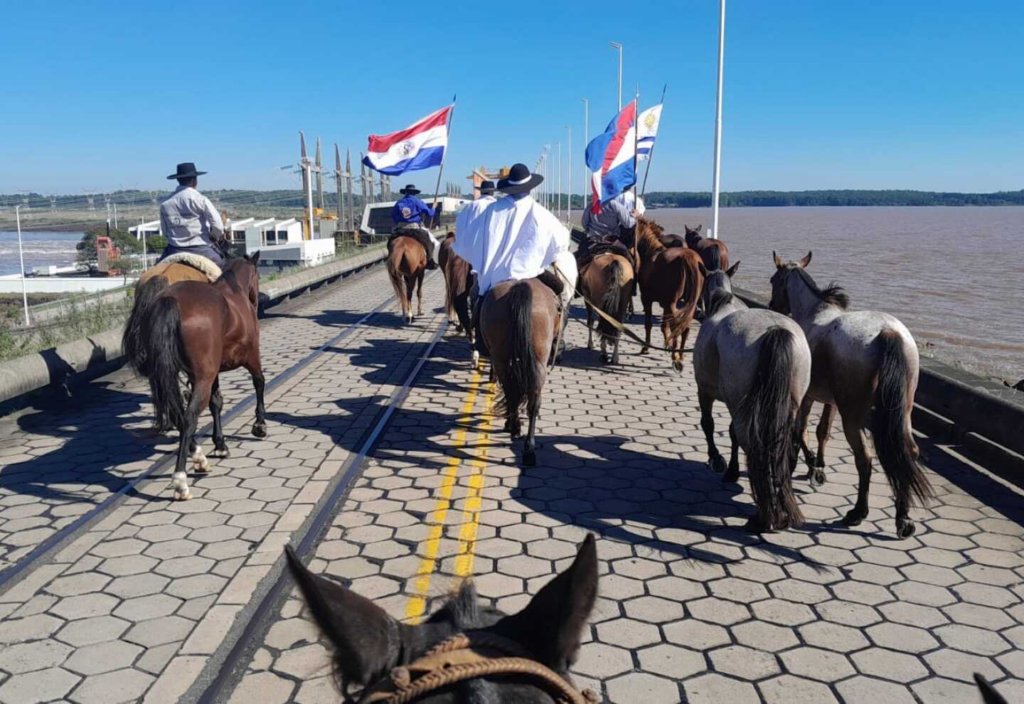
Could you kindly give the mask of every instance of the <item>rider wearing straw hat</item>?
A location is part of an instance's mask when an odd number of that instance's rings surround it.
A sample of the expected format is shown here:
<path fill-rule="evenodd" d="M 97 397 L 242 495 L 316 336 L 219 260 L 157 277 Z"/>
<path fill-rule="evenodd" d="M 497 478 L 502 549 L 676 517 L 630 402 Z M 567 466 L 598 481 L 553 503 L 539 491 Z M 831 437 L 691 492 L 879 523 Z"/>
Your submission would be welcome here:
<path fill-rule="evenodd" d="M 178 180 L 179 186 L 171 195 L 162 201 L 160 208 L 161 229 L 167 240 L 167 245 L 162 255 L 161 260 L 172 254 L 181 253 L 197 254 L 206 257 L 222 268 L 225 263 L 224 256 L 218 246 L 224 246 L 224 227 L 220 214 L 210 200 L 197 191 L 198 176 L 207 172 L 197 171 L 194 163 L 178 163 L 176 173 L 167 176 L 168 180 Z"/>
<path fill-rule="evenodd" d="M 392 219 L 396 226 L 393 231 L 392 238 L 399 235 L 406 235 L 411 236 L 418 240 L 426 250 L 427 260 L 427 269 L 437 269 L 436 257 L 440 243 L 423 224 L 423 215 L 427 216 L 429 222 L 435 217 L 435 211 L 417 196 L 421 191 L 410 184 L 399 191 L 404 197 L 396 202 L 392 210 Z"/>

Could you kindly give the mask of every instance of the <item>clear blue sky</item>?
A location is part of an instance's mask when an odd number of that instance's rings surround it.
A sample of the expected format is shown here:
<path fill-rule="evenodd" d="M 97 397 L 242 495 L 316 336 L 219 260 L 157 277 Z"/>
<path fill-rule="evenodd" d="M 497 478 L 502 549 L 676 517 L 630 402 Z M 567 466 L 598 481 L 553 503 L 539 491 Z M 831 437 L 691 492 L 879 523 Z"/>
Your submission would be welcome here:
<path fill-rule="evenodd" d="M 189 159 L 208 171 L 203 187 L 267 188 L 295 186 L 299 179 L 277 168 L 298 159 L 298 129 L 359 152 L 369 133 L 395 131 L 459 95 L 446 174 L 461 180 L 475 165 L 534 164 L 543 145 L 561 140 L 567 157 L 566 124 L 573 127 L 576 191 L 582 174 L 582 96 L 591 99 L 591 134 L 605 126 L 615 110 L 616 55 L 608 40 L 625 44 L 625 94 L 640 87 L 642 107 L 652 104 L 667 81 L 668 96 L 649 189 L 708 190 L 711 182 L 718 2 L 714 0 L 479 3 L 293 1 L 289 2 L 92 2 L 60 1 L 6 3 L 0 13 L 0 56 L 4 70 L 0 119 L 0 190 L 78 193 L 126 188 L 164 188 L 176 162 Z M 857 0 L 730 0 L 727 30 L 723 189 L 902 188 L 988 191 L 1024 188 L 1024 4 L 1016 0 Z M 436 169 L 399 177 L 432 191 Z"/>

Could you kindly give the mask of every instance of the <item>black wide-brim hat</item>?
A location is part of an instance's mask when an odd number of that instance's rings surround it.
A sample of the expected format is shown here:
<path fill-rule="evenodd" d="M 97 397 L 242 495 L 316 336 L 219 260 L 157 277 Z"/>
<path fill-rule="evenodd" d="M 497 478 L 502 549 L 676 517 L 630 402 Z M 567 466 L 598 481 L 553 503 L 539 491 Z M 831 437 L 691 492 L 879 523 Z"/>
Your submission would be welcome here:
<path fill-rule="evenodd" d="M 204 171 L 197 171 L 194 163 L 187 162 L 177 164 L 177 173 L 167 176 L 168 180 L 182 179 L 195 177 L 208 173 Z"/>
<path fill-rule="evenodd" d="M 398 192 L 404 195 L 416 195 L 422 192 L 412 184 L 408 184 Z"/>
<path fill-rule="evenodd" d="M 533 173 L 524 164 L 518 163 L 511 167 L 508 176 L 498 181 L 497 190 L 507 194 L 512 195 L 528 192 L 533 189 L 543 181 L 543 176 Z"/>
<path fill-rule="evenodd" d="M 496 189 L 493 181 L 487 180 L 483 180 L 480 185 L 475 188 L 480 191 L 481 195 L 489 195 L 494 193 Z"/>

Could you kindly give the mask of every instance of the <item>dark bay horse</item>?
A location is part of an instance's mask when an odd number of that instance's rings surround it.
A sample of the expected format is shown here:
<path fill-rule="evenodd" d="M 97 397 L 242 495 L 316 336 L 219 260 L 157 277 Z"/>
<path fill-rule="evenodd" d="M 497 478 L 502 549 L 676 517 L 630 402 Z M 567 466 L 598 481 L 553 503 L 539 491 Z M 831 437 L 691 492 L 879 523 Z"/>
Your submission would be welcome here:
<path fill-rule="evenodd" d="M 603 312 L 620 323 L 625 319 L 635 285 L 635 274 L 628 258 L 620 254 L 610 252 L 598 254 L 579 274 L 580 289 L 588 304 L 588 349 L 593 349 L 593 318 L 598 317 L 598 330 L 600 337 L 602 361 L 619 364 L 619 344 L 622 332 L 601 316 L 596 316 L 591 307 L 596 306 Z M 612 340 L 612 353 L 610 357 L 607 353 L 608 340 Z"/>
<path fill-rule="evenodd" d="M 456 254 L 452 249 L 455 239 L 455 233 L 449 232 L 446 238 L 441 243 L 438 255 L 438 264 L 445 278 L 446 290 L 446 310 L 449 322 L 455 326 L 457 332 L 465 332 L 473 344 L 473 331 L 470 322 L 470 291 L 472 283 L 470 266 L 468 262 Z"/>
<path fill-rule="evenodd" d="M 201 409 L 208 406 L 213 418 L 214 457 L 229 455 L 221 424 L 222 399 L 219 387 L 218 373 L 243 367 L 251 374 L 256 394 L 256 419 L 251 432 L 257 437 L 265 437 L 264 378 L 260 361 L 258 313 L 258 252 L 251 256 L 230 260 L 221 277 L 213 284 L 191 281 L 174 284 L 159 294 L 150 307 L 142 328 L 142 351 L 149 366 L 154 405 L 180 432 L 178 453 L 173 479 L 174 497 L 179 500 L 192 498 L 187 481 L 186 464 L 190 456 L 197 471 L 208 471 L 209 463 L 194 437 Z M 186 406 L 179 380 L 181 373 L 187 376 L 191 393 Z"/>
<path fill-rule="evenodd" d="M 515 439 L 521 436 L 520 410 L 525 406 L 528 419 L 528 427 L 522 461 L 525 466 L 536 465 L 535 428 L 541 404 L 541 395 L 554 342 L 560 321 L 558 300 L 551 288 L 536 279 L 501 282 L 487 292 L 482 302 L 479 314 L 481 335 L 490 355 L 492 372 L 499 382 L 503 397 L 499 407 L 504 411 L 506 418 L 504 429 Z"/>
<path fill-rule="evenodd" d="M 427 264 L 427 254 L 423 245 L 412 235 L 398 235 L 389 242 L 389 256 L 387 266 L 388 274 L 396 296 L 399 300 L 401 315 L 406 322 L 412 323 L 414 318 L 412 306 L 414 290 L 418 298 L 417 315 L 422 315 L 422 287 Z"/>
<path fill-rule="evenodd" d="M 853 451 L 859 478 L 857 503 L 844 518 L 844 525 L 857 526 L 867 515 L 872 463 L 867 444 L 867 429 L 871 431 L 876 453 L 894 494 L 897 533 L 902 539 L 915 533 L 915 523 L 908 518 L 911 502 L 928 500 L 933 492 L 919 460 L 920 452 L 912 434 L 911 415 L 919 374 L 919 352 L 910 331 L 895 316 L 875 311 L 847 312 L 848 299 L 841 288 L 833 285 L 821 290 L 805 269 L 811 260 L 811 252 L 799 261 L 785 263 L 773 253 L 776 271 L 771 279 L 772 287 L 771 309 L 792 316 L 805 332 L 813 357 L 811 385 L 802 410 L 800 434 L 813 401 L 835 405 L 841 417 L 844 433 Z"/>
<path fill-rule="evenodd" d="M 456 704 L 472 702 L 495 704 L 585 704 L 598 700 L 575 689 L 569 674 L 597 596 L 598 566 L 594 536 L 587 535 L 571 565 L 545 585 L 519 613 L 507 615 L 479 600 L 471 580 L 463 582 L 455 595 L 423 624 L 411 625 L 397 621 L 370 600 L 334 581 L 310 572 L 290 548 L 286 548 L 288 568 L 298 584 L 312 616 L 333 647 L 336 680 L 342 693 L 359 686 L 363 690 L 345 701 L 404 702 L 430 704 Z M 399 671 L 410 677 L 395 677 Z"/>
<path fill-rule="evenodd" d="M 729 250 L 727 246 L 722 240 L 703 237 L 701 233 L 702 225 L 698 225 L 695 229 L 684 224 L 685 232 L 684 238 L 687 246 L 698 253 L 709 271 L 720 269 L 724 271 L 730 268 Z"/>
<path fill-rule="evenodd" d="M 142 274 L 135 286 L 132 309 L 125 326 L 122 339 L 122 348 L 131 365 L 138 375 L 149 378 L 152 372 L 151 360 L 147 356 L 145 342 L 142 331 L 151 306 L 156 297 L 172 284 L 184 281 L 211 282 L 220 276 L 220 268 L 200 255 L 193 255 L 197 260 L 194 265 L 187 263 L 183 260 L 158 263 Z M 161 409 L 157 407 L 154 427 L 158 433 L 171 429 L 172 425 L 163 414 Z"/>
<path fill-rule="evenodd" d="M 748 521 L 748 528 L 755 531 L 770 531 L 799 526 L 803 520 L 792 489 L 792 473 L 797 461 L 797 431 L 801 405 L 811 381 L 811 354 L 803 331 L 792 319 L 770 310 L 749 308 L 732 294 L 731 280 L 738 263 L 728 271 L 717 270 L 707 273 L 704 293 L 706 314 L 695 343 L 693 361 L 703 428 L 708 446 L 709 467 L 719 472 L 726 470 L 724 459 L 715 445 L 713 407 L 716 400 L 725 402 L 730 412 L 731 457 L 724 481 L 737 481 L 739 477 L 738 450 L 741 446 L 746 453 L 749 482 L 758 512 Z"/>
<path fill-rule="evenodd" d="M 652 325 L 653 305 L 656 301 L 662 308 L 662 329 L 665 347 L 670 348 L 673 367 L 679 372 L 683 368 L 682 357 L 703 285 L 700 257 L 691 249 L 675 247 L 666 248 L 662 241 L 663 227 L 652 221 L 638 216 L 636 230 L 636 242 L 638 257 L 638 279 L 645 318 L 646 346 L 640 351 L 645 354 L 649 349 Z"/>

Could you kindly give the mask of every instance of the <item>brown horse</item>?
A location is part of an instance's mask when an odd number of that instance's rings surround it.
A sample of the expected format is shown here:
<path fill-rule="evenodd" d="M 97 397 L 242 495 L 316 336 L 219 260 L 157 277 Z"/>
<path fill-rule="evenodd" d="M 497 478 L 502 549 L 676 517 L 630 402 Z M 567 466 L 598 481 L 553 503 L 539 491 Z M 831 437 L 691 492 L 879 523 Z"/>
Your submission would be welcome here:
<path fill-rule="evenodd" d="M 528 427 L 522 461 L 525 466 L 536 465 L 535 428 L 541 404 L 541 393 L 546 377 L 548 364 L 559 323 L 559 302 L 552 289 L 535 278 L 517 281 L 506 281 L 492 288 L 483 299 L 480 311 L 480 328 L 484 343 L 489 350 L 493 374 L 497 377 L 503 396 L 501 405 L 506 417 L 505 429 L 515 439 L 521 436 L 520 410 L 525 405 L 528 418 Z"/>
<path fill-rule="evenodd" d="M 712 271 L 720 269 L 724 271 L 730 269 L 729 251 L 727 245 L 720 239 L 705 238 L 701 235 L 702 225 L 698 225 L 695 229 L 685 225 L 685 243 L 699 254 L 707 270 Z"/>
<path fill-rule="evenodd" d="M 568 672 L 576 660 L 584 631 L 597 596 L 598 566 L 594 536 L 586 536 L 572 564 L 542 587 L 522 610 L 509 616 L 479 600 L 472 582 L 468 580 L 425 624 L 413 625 L 398 622 L 376 604 L 335 581 L 310 572 L 290 548 L 286 549 L 288 568 L 298 585 L 313 617 L 333 647 L 336 679 L 341 693 L 361 685 L 362 691 L 344 701 L 446 704 L 485 702 L 496 704 L 585 704 L 598 699 L 576 691 Z M 392 675 L 400 672 L 411 675 L 406 679 Z"/>
<path fill-rule="evenodd" d="M 228 452 L 221 423 L 222 400 L 218 376 L 220 372 L 243 367 L 251 373 L 256 395 L 256 419 L 251 432 L 257 437 L 265 437 L 264 379 L 259 352 L 258 291 L 258 254 L 231 260 L 220 278 L 213 285 L 194 281 L 175 283 L 159 294 L 152 304 L 142 326 L 142 353 L 149 368 L 154 406 L 177 427 L 180 433 L 178 455 L 172 484 L 175 499 L 190 499 L 191 495 L 187 482 L 186 463 L 190 456 L 196 471 L 208 471 L 209 463 L 194 438 L 201 409 L 208 406 L 213 418 L 213 456 L 226 457 Z M 187 407 L 179 383 L 181 373 L 187 376 L 191 391 Z M 130 360 L 137 367 L 139 360 Z"/>
<path fill-rule="evenodd" d="M 455 326 L 457 332 L 465 331 L 472 345 L 473 339 L 473 331 L 470 323 L 469 300 L 471 284 L 471 273 L 469 263 L 452 251 L 456 235 L 450 231 L 439 247 L 438 264 L 444 276 L 446 285 L 446 310 L 449 322 Z"/>
<path fill-rule="evenodd" d="M 427 254 L 423 245 L 415 238 L 409 235 L 398 235 L 389 242 L 389 256 L 387 266 L 388 274 L 396 296 L 399 300 L 401 313 L 404 320 L 409 323 L 413 322 L 412 302 L 414 290 L 418 298 L 418 306 L 417 315 L 422 315 L 422 286 L 427 264 Z"/>
<path fill-rule="evenodd" d="M 625 256 L 609 252 L 597 255 L 580 273 L 580 289 L 587 303 L 588 319 L 588 349 L 593 349 L 593 320 L 595 315 L 591 306 L 596 306 L 603 312 L 620 323 L 625 319 L 635 284 L 635 273 L 630 262 Z M 601 338 L 601 358 L 603 362 L 619 363 L 619 344 L 622 332 L 603 317 L 597 315 L 598 319 L 598 332 Z M 610 359 L 607 353 L 607 342 L 612 341 L 613 350 Z"/>
<path fill-rule="evenodd" d="M 670 348 L 673 367 L 678 371 L 682 370 L 682 355 L 703 286 L 700 257 L 691 249 L 674 247 L 666 248 L 662 241 L 663 227 L 652 221 L 641 217 L 637 219 L 636 238 L 639 265 L 638 278 L 645 317 L 646 344 L 640 353 L 645 353 L 649 350 L 652 326 L 653 304 L 657 301 L 663 310 L 662 327 L 665 347 Z"/>
<path fill-rule="evenodd" d="M 122 339 L 122 348 L 131 365 L 139 375 L 148 378 L 152 372 L 150 362 L 145 352 L 145 347 L 142 331 L 150 307 L 159 294 L 172 284 L 184 281 L 209 282 L 219 277 L 219 267 L 199 255 L 195 255 L 198 264 L 204 268 L 180 261 L 162 262 L 150 268 L 142 274 L 135 287 L 132 309 L 125 326 Z M 158 407 L 154 424 L 156 432 L 165 432 L 173 426 Z"/>

